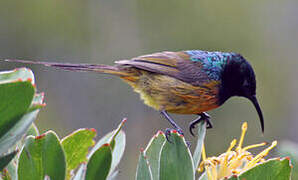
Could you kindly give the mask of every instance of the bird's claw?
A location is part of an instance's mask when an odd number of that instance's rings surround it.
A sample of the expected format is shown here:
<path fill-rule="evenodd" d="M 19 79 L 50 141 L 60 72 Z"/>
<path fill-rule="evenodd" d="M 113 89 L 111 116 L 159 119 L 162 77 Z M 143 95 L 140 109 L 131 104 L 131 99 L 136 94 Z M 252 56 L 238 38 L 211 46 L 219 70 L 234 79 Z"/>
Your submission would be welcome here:
<path fill-rule="evenodd" d="M 165 131 L 165 135 L 168 142 L 172 143 L 174 142 L 171 142 L 169 138 L 171 134 L 172 131 L 176 131 L 180 134 L 184 136 L 184 131 L 183 133 L 182 129 L 178 128 L 174 128 L 174 129 L 167 128 Z"/>
<path fill-rule="evenodd" d="M 211 129 L 213 127 L 212 123 L 210 119 L 210 116 L 206 113 L 200 114 L 200 117 L 197 119 L 191 122 L 189 126 L 189 130 L 192 136 L 195 136 L 193 132 L 193 130 L 199 122 L 204 121 L 207 123 L 206 126 L 207 129 Z"/>
<path fill-rule="evenodd" d="M 167 140 L 169 143 L 173 143 L 174 142 L 170 141 L 169 137 L 171 136 L 171 132 L 176 131 L 181 135 L 185 136 L 184 135 L 184 134 L 182 130 L 178 128 L 173 129 L 167 128 L 165 131 L 165 135 Z M 189 149 L 191 145 L 192 144 L 188 141 L 186 141 L 186 144 Z"/>
<path fill-rule="evenodd" d="M 213 128 L 213 125 L 211 121 L 210 122 L 210 118 L 208 118 L 205 120 L 207 124 L 206 128 L 209 129 Z"/>

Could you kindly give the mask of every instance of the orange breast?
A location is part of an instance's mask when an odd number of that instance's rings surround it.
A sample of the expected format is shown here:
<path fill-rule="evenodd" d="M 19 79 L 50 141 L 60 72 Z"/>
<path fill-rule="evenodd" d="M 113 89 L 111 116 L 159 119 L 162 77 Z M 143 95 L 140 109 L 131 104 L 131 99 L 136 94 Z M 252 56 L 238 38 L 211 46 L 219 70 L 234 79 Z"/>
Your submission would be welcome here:
<path fill-rule="evenodd" d="M 219 82 L 217 81 L 212 81 L 208 83 L 206 83 L 202 86 L 198 87 L 199 86 L 187 87 L 185 88 L 182 93 L 179 91 L 173 91 L 173 94 L 178 97 L 182 99 L 184 103 L 180 105 L 173 107 L 168 107 L 168 111 L 173 113 L 184 114 L 199 114 L 199 113 L 208 111 L 218 107 L 218 102 Z"/>

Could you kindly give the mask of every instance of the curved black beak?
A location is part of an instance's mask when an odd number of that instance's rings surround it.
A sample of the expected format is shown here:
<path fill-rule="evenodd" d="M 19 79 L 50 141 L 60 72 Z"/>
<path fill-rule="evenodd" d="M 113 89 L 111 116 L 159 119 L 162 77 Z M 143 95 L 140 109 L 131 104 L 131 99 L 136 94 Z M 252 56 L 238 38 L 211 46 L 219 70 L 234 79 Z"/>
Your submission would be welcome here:
<path fill-rule="evenodd" d="M 262 112 L 256 97 L 256 95 L 252 95 L 254 96 L 249 96 L 248 98 L 253 104 L 254 105 L 259 116 L 261 125 L 262 133 L 264 133 L 264 121 Z"/>

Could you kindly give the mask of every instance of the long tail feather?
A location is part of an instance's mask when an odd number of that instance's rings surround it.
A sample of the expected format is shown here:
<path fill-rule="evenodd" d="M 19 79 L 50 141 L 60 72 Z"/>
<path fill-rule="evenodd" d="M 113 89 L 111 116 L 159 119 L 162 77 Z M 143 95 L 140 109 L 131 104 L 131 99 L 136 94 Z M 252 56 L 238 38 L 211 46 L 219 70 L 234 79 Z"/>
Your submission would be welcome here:
<path fill-rule="evenodd" d="M 46 62 L 32 61 L 16 59 L 5 59 L 5 61 L 9 62 L 13 62 L 29 64 L 38 64 L 55 68 L 60 69 L 71 71 L 90 72 L 94 72 L 110 74 L 121 76 L 124 76 L 130 74 L 122 68 L 120 68 L 116 66 L 103 65 L 97 64 L 82 64 L 62 63 Z"/>

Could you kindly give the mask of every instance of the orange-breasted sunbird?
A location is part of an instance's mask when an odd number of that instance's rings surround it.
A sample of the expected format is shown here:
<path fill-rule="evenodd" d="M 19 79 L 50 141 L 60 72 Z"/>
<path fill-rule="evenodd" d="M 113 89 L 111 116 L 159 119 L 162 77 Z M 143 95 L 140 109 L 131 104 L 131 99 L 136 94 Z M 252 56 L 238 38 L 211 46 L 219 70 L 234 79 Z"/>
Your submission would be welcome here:
<path fill-rule="evenodd" d="M 207 127 L 211 128 L 212 124 L 209 116 L 206 112 L 220 106 L 228 99 L 233 96 L 239 96 L 247 98 L 252 102 L 256 109 L 260 119 L 262 132 L 264 132 L 264 122 L 262 113 L 256 97 L 256 83 L 255 74 L 252 67 L 246 59 L 241 55 L 237 53 L 227 52 L 213 52 L 198 50 L 187 50 L 189 51 L 170 52 L 168 51 L 139 56 L 131 59 L 115 61 L 115 65 L 85 64 L 56 63 L 50 62 L 40 62 L 12 59 L 7 59 L 7 61 L 35 64 L 40 64 L 70 71 L 84 71 L 116 75 L 127 83 L 138 93 L 145 104 L 161 112 L 165 117 L 180 134 L 184 134 L 182 130 L 169 115 L 168 113 L 187 114 L 196 114 L 200 116 L 190 123 L 189 130 L 193 136 L 192 131 L 196 124 L 203 120 L 207 122 Z M 170 129 L 167 129 L 165 134 L 169 134 Z"/>

